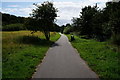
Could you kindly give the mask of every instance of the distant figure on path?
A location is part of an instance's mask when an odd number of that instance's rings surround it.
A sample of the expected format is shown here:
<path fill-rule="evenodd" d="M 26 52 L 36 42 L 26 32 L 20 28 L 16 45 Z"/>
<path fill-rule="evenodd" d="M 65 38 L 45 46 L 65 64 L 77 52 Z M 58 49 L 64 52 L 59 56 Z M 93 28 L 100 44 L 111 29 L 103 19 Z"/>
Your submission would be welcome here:
<path fill-rule="evenodd" d="M 71 41 L 75 40 L 73 33 L 71 36 Z"/>

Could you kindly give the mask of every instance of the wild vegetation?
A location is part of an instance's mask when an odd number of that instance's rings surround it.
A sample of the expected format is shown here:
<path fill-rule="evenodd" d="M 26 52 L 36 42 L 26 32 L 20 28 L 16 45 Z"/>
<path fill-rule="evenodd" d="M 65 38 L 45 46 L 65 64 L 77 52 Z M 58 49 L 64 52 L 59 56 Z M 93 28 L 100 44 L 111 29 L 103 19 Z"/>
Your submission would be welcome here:
<path fill-rule="evenodd" d="M 37 32 L 33 34 L 32 35 L 30 31 L 14 31 L 10 32 L 2 32 L 3 35 L 2 42 L 3 40 L 2 45 L 2 63 L 3 67 L 2 69 L 3 71 L 2 76 L 3 74 L 3 79 L 6 78 L 31 78 L 31 77 L 34 72 L 36 67 L 42 60 L 45 55 L 46 52 L 51 45 L 58 39 L 59 39 L 60 35 L 59 34 L 55 32 L 51 32 L 51 37 L 50 41 L 45 40 L 45 37 L 43 33 L 41 32 Z"/>
<path fill-rule="evenodd" d="M 75 40 L 71 42 L 74 48 L 75 47 L 77 49 L 80 54 L 79 54 L 86 62 L 92 69 L 94 71 L 97 73 L 101 80 L 103 79 L 104 80 L 118 80 L 120 77 L 120 59 L 119 61 L 120 57 L 120 52 L 118 52 L 116 51 L 116 47 L 113 46 L 108 44 L 108 42 L 99 42 L 93 39 L 83 39 L 77 36 L 75 36 Z M 69 41 L 70 39 L 70 35 L 68 35 Z"/>

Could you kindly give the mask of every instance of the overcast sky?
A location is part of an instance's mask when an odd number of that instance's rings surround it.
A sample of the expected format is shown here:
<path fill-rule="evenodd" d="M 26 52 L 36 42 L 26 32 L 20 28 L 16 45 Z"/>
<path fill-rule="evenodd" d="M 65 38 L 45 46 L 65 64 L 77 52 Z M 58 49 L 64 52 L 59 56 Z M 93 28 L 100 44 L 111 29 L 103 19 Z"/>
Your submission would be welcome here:
<path fill-rule="evenodd" d="M 105 3 L 111 0 L 2 0 L 2 10 L 0 7 L 0 12 L 12 14 L 17 16 L 21 16 L 28 17 L 30 13 L 31 13 L 33 8 L 35 8 L 35 6 L 33 6 L 33 3 L 37 3 L 40 4 L 44 2 L 45 1 L 49 1 L 53 2 L 54 5 L 57 9 L 58 7 L 58 16 L 60 17 L 57 17 L 57 24 L 62 25 L 66 24 L 67 23 L 71 23 L 71 19 L 74 17 L 79 17 L 80 13 L 82 8 L 89 5 L 93 6 L 94 5 L 97 3 L 99 8 L 103 8 L 105 7 Z"/>

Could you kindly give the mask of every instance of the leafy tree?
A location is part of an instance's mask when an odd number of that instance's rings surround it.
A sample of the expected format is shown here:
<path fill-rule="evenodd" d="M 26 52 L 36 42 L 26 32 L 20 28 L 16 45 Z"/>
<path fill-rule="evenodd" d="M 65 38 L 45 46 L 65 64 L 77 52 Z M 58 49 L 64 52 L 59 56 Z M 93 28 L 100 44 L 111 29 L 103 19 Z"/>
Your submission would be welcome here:
<path fill-rule="evenodd" d="M 60 26 L 55 23 L 54 22 L 53 28 L 50 29 L 50 31 L 60 32 Z"/>
<path fill-rule="evenodd" d="M 81 31 L 82 27 L 82 19 L 80 18 L 74 18 L 72 19 L 73 25 L 72 23 L 73 30 L 77 32 L 81 32 L 82 30 Z"/>
<path fill-rule="evenodd" d="M 60 27 L 60 31 L 62 34 L 66 26 L 64 25 L 63 25 Z"/>
<path fill-rule="evenodd" d="M 105 22 L 103 17 L 104 15 L 103 16 L 103 11 L 102 10 L 98 10 L 95 15 L 94 15 L 92 19 L 92 24 L 91 22 L 93 30 L 92 34 L 93 36 L 92 37 L 100 41 L 104 41 L 105 40 L 104 27 L 101 25 Z"/>
<path fill-rule="evenodd" d="M 63 33 L 67 34 L 71 34 L 69 33 L 73 32 L 73 28 L 70 24 L 66 24 L 66 28 L 65 26 Z"/>
<path fill-rule="evenodd" d="M 93 29 L 94 31 L 93 26 L 93 18 L 98 11 L 97 9 L 98 9 L 97 5 L 92 7 L 90 6 L 85 6 L 83 9 L 82 7 L 82 11 L 80 17 L 81 18 L 74 18 L 72 19 L 73 23 L 72 26 L 75 28 L 73 29 L 77 29 L 75 30 L 80 32 L 80 35 L 87 35 L 89 38 L 93 38 L 92 37 L 94 33 L 92 32 L 94 32 Z"/>
<path fill-rule="evenodd" d="M 93 34 L 93 28 L 92 23 L 92 19 L 96 13 L 97 11 L 97 6 L 92 7 L 90 6 L 83 8 L 81 14 L 82 23 L 81 26 L 82 26 L 81 30 L 81 34 L 86 35 L 91 38 Z"/>
<path fill-rule="evenodd" d="M 36 7 L 36 9 L 33 9 L 33 11 L 31 15 L 32 20 L 31 18 L 30 20 L 32 21 L 30 21 L 32 25 L 32 26 L 29 27 L 31 28 L 27 28 L 34 31 L 38 30 L 37 31 L 39 30 L 43 32 L 47 40 L 51 39 L 50 38 L 50 29 L 53 27 L 55 18 L 57 17 L 57 10 L 53 5 L 53 3 L 47 1 L 45 2 L 40 5 L 34 4 Z"/>
<path fill-rule="evenodd" d="M 109 23 L 108 21 L 109 26 L 111 29 L 112 33 L 116 35 L 116 34 L 120 34 L 120 26 L 119 28 L 120 22 L 120 1 L 118 2 L 110 2 L 105 5 L 107 5 L 106 10 L 108 12 L 109 16 Z"/>
<path fill-rule="evenodd" d="M 107 26 L 106 29 L 108 29 L 111 33 L 111 39 L 112 43 L 118 46 L 120 46 L 120 42 L 119 44 L 120 40 L 120 1 L 118 2 L 110 2 L 106 3 L 106 8 L 104 10 L 107 14 L 108 12 L 109 20 L 110 21 L 106 22 Z"/>

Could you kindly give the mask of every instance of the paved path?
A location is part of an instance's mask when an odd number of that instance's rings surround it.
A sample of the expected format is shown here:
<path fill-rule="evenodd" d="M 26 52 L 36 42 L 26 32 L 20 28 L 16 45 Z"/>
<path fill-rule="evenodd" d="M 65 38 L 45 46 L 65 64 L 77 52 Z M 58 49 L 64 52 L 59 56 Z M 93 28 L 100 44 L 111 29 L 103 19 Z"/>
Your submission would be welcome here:
<path fill-rule="evenodd" d="M 48 51 L 45 58 L 44 58 L 42 63 L 37 67 L 37 71 L 36 72 L 33 76 L 33 78 L 97 78 L 99 77 L 95 74 L 96 73 L 92 71 L 80 57 L 76 50 L 73 48 L 68 40 L 68 38 L 64 35 L 62 33 L 60 38 Z"/>

